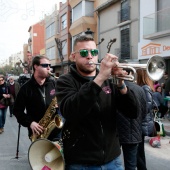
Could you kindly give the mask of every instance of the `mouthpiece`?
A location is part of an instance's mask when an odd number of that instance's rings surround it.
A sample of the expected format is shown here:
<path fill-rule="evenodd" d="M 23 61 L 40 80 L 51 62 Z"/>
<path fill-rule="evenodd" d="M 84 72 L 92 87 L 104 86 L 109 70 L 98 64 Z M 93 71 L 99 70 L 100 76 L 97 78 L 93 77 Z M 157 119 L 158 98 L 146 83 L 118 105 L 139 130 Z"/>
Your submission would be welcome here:
<path fill-rule="evenodd" d="M 95 63 L 91 61 L 90 60 L 88 64 L 93 65 L 93 64 L 96 65 L 100 65 L 100 63 Z"/>
<path fill-rule="evenodd" d="M 58 77 L 56 77 L 53 73 L 49 72 L 48 73 L 48 74 L 56 79 L 60 78 Z"/>

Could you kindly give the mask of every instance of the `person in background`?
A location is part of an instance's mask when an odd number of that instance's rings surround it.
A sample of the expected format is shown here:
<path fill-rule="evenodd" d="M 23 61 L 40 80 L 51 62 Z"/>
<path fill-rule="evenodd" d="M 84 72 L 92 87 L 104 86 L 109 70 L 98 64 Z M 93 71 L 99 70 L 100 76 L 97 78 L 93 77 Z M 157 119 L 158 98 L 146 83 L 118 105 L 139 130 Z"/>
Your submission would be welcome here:
<path fill-rule="evenodd" d="M 170 80 L 169 76 L 167 72 L 165 72 L 163 78 L 164 76 L 164 83 L 162 83 L 162 87 L 164 91 L 164 93 L 163 97 L 170 96 Z M 167 106 L 168 106 L 168 101 L 164 101 L 164 105 Z"/>
<path fill-rule="evenodd" d="M 129 81 L 125 81 L 125 84 L 131 89 L 133 89 L 135 95 L 138 102 L 139 107 L 138 108 L 138 115 L 136 119 L 130 119 L 125 116 L 119 112 L 118 117 L 118 124 L 119 140 L 122 147 L 123 154 L 124 160 L 124 164 L 125 170 L 136 170 L 137 162 L 137 156 L 138 146 L 141 141 L 142 143 L 142 130 L 141 126 L 142 124 L 142 120 L 145 116 L 147 112 L 146 109 L 146 97 L 144 92 L 142 88 L 135 83 Z"/>
<path fill-rule="evenodd" d="M 145 135 L 147 133 L 148 135 L 146 136 L 154 136 L 155 129 L 154 128 L 154 118 L 153 111 L 155 104 L 154 106 L 153 95 L 152 97 L 154 90 L 154 84 L 152 80 L 149 77 L 146 71 L 147 70 L 142 69 L 138 69 L 137 72 L 137 84 L 142 87 L 145 93 L 146 97 L 147 109 L 147 113 L 146 115 L 150 116 L 149 119 L 151 121 L 147 122 L 148 118 L 147 119 L 143 119 L 142 126 L 143 130 L 142 135 L 142 141 L 143 142 L 139 143 L 138 149 L 137 160 L 137 169 L 140 170 L 147 170 L 146 163 L 145 155 L 144 142 Z M 147 132 L 144 134 L 144 133 L 146 130 Z"/>
<path fill-rule="evenodd" d="M 9 81 L 8 85 L 10 89 L 10 92 L 12 96 L 10 96 L 14 98 L 14 102 L 15 100 L 15 99 L 19 91 L 20 87 L 19 83 L 16 81 L 15 82 L 13 76 L 11 76 L 9 77 Z M 11 118 L 13 114 L 13 109 L 14 103 L 13 103 L 9 106 L 10 116 Z"/>
<path fill-rule="evenodd" d="M 4 98 L 10 98 L 10 90 L 5 81 L 5 77 L 2 75 L 0 75 L 0 100 Z M 0 134 L 4 132 L 4 127 L 6 119 L 6 115 L 7 109 L 8 106 L 5 106 L 5 105 L 1 103 L 1 100 L 0 102 Z"/>
<path fill-rule="evenodd" d="M 158 83 L 160 82 L 156 81 L 154 83 L 154 88 L 156 91 L 156 87 L 161 85 Z"/>
<path fill-rule="evenodd" d="M 18 123 L 22 125 L 23 126 L 28 128 L 28 135 L 31 140 L 32 135 L 39 135 L 44 132 L 44 127 L 42 127 L 39 123 L 39 122 L 43 117 L 46 112 L 47 109 L 56 95 L 56 84 L 54 80 L 50 76 L 49 78 L 50 65 L 51 67 L 50 61 L 48 58 L 42 55 L 39 55 L 34 57 L 32 61 L 32 67 L 34 72 L 31 78 L 26 83 L 22 85 L 18 93 L 15 101 L 14 106 L 13 112 L 17 119 Z M 56 137 L 54 136 L 49 136 L 49 139 L 51 140 Z"/>
<path fill-rule="evenodd" d="M 163 118 L 166 113 L 167 113 L 168 109 L 168 107 L 164 105 L 164 102 L 162 94 L 162 87 L 161 86 L 157 86 L 154 93 L 153 94 L 153 98 L 159 110 L 159 114 L 160 113 L 162 114 L 158 116 L 161 118 Z"/>
<path fill-rule="evenodd" d="M 98 62 L 98 49 L 96 49 L 96 44 L 91 36 L 82 35 L 76 38 L 73 46 L 74 50 L 72 53 L 72 59 L 74 62 L 70 67 L 70 72 L 60 76 L 56 83 L 58 103 L 61 113 L 65 119 L 65 124 L 62 131 L 63 147 L 64 154 L 66 165 L 66 170 L 80 169 L 95 170 L 103 169 L 116 170 L 123 170 L 123 168 L 120 157 L 120 150 L 119 139 L 117 129 L 117 118 L 116 120 L 117 109 L 130 118 L 137 118 L 137 102 L 133 91 L 127 87 L 122 79 L 115 86 L 109 78 L 111 74 L 118 75 L 126 75 L 127 73 L 120 68 L 116 67 L 120 64 L 117 61 L 117 57 L 111 54 L 107 53 L 101 62 L 99 71 L 94 64 Z"/>

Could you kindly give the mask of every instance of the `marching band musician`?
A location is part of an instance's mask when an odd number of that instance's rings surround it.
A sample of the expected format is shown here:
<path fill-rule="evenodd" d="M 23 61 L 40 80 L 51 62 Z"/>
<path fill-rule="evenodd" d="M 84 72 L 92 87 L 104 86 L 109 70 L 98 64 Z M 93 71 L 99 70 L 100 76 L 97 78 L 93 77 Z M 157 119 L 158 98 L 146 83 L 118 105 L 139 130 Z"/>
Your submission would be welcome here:
<path fill-rule="evenodd" d="M 50 77 L 49 76 L 50 67 L 51 65 L 49 59 L 45 56 L 39 55 L 34 57 L 32 62 L 33 74 L 31 78 L 21 87 L 14 104 L 14 115 L 16 116 L 18 123 L 22 125 L 23 126 L 28 128 L 28 135 L 30 139 L 33 135 L 39 135 L 43 133 L 44 129 L 39 123 L 39 122 L 43 117 L 52 100 L 56 95 L 56 85 L 55 80 Z M 53 133 L 49 136 L 49 140 L 53 140 L 58 135 L 53 135 Z"/>
<path fill-rule="evenodd" d="M 117 75 L 126 75 L 127 73 L 118 67 L 119 63 L 112 61 L 117 60 L 117 57 L 111 54 L 107 53 L 100 65 L 100 71 L 95 67 L 98 60 L 98 49 L 96 49 L 96 45 L 92 37 L 83 35 L 76 38 L 73 46 L 74 50 L 71 55 L 72 59 L 75 63 L 70 66 L 70 72 L 60 76 L 56 83 L 58 103 L 62 116 L 66 119 L 62 132 L 63 146 L 64 155 L 66 166 L 66 170 L 80 169 L 95 170 L 103 169 L 118 170 L 123 170 L 123 168 L 120 157 L 120 147 L 117 129 L 116 110 L 120 110 L 124 115 L 130 118 L 137 118 L 137 101 L 133 92 L 133 91 L 126 86 L 123 80 L 119 80 L 118 85 L 114 85 L 109 78 L 111 73 Z"/>

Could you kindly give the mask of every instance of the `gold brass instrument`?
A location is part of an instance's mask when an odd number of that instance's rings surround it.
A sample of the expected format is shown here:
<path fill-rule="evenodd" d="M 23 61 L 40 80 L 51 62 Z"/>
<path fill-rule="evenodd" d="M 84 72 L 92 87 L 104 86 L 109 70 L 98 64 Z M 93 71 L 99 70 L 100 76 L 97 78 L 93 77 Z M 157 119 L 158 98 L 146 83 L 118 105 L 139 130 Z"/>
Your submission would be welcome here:
<path fill-rule="evenodd" d="M 60 129 L 62 128 L 64 123 L 63 122 L 62 118 L 57 114 L 58 115 L 54 115 L 56 114 L 56 108 L 57 98 L 55 97 L 50 104 L 43 117 L 39 122 L 39 125 L 43 127 L 44 129 L 43 133 L 39 135 L 35 134 L 34 133 L 31 137 L 31 141 L 33 142 L 38 139 L 41 138 L 48 138 L 51 133 L 54 129 L 56 126 L 59 130 Z"/>
<path fill-rule="evenodd" d="M 133 75 L 129 75 L 121 76 L 116 77 L 116 79 L 121 79 L 125 80 L 132 81 L 134 80 L 134 76 L 132 76 L 136 74 L 136 70 L 139 69 L 146 69 L 146 71 L 148 75 L 153 81 L 157 81 L 157 80 L 161 79 L 165 71 L 166 67 L 165 62 L 161 56 L 152 56 L 148 61 L 146 64 L 133 64 L 125 63 L 121 63 L 117 66 L 120 68 L 129 69 L 131 69 L 133 73 Z M 91 64 L 100 65 L 100 63 L 96 63 L 90 62 L 88 63 Z"/>

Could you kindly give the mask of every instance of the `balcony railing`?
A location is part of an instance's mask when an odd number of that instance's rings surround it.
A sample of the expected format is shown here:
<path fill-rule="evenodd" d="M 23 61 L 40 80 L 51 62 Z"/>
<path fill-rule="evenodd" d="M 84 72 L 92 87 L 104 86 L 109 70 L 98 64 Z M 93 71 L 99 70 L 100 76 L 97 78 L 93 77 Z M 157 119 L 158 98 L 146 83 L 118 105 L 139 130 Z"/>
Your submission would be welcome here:
<path fill-rule="evenodd" d="M 143 20 L 143 37 L 146 39 L 153 39 L 165 36 L 170 35 L 170 8 L 168 8 L 163 10 L 162 10 L 150 15 L 144 17 Z"/>

